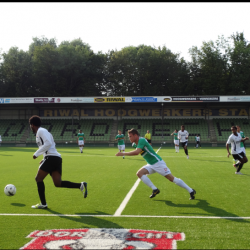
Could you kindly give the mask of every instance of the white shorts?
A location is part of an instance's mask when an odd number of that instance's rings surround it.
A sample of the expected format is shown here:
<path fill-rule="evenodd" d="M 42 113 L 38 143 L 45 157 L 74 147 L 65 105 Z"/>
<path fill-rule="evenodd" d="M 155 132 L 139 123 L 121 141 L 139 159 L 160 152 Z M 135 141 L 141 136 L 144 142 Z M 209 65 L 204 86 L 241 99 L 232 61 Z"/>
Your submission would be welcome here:
<path fill-rule="evenodd" d="M 241 148 L 242 150 L 245 154 L 246 156 L 246 151 L 244 147 Z"/>
<path fill-rule="evenodd" d="M 174 140 L 174 144 L 177 145 L 179 145 L 179 140 Z"/>
<path fill-rule="evenodd" d="M 165 176 L 171 174 L 171 173 L 170 169 L 166 166 L 166 164 L 163 160 L 161 161 L 156 163 L 152 165 L 148 164 L 142 167 L 148 170 L 149 174 L 152 174 L 156 172 L 163 176 Z"/>
<path fill-rule="evenodd" d="M 79 147 L 80 146 L 84 145 L 84 141 L 83 140 L 79 140 L 78 143 Z"/>
<path fill-rule="evenodd" d="M 118 149 L 121 150 L 125 150 L 125 145 L 118 145 Z"/>

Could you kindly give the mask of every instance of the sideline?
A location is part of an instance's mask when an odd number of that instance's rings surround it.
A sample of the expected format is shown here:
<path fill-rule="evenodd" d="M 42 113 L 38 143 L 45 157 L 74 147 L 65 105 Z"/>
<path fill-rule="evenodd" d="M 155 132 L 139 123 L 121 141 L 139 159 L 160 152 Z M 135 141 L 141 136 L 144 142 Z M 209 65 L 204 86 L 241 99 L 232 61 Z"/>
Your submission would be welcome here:
<path fill-rule="evenodd" d="M 121 216 L 121 214 L 125 208 L 128 202 L 136 189 L 137 188 L 139 184 L 141 179 L 139 177 L 133 186 L 124 199 L 117 210 L 116 211 L 114 215 L 115 216 Z"/>
<path fill-rule="evenodd" d="M 92 215 L 72 214 L 10 214 L 2 213 L 4 214 L 0 214 L 0 216 L 18 216 L 43 217 L 118 217 L 123 218 L 121 217 L 128 218 L 164 218 L 189 219 L 225 219 L 244 220 L 250 220 L 250 217 L 230 217 L 210 216 L 166 216 L 142 215 L 116 215 L 118 216 L 110 215 L 98 215 L 94 214 Z"/>
<path fill-rule="evenodd" d="M 64 153 L 60 154 L 64 157 L 68 156 L 81 157 L 85 157 L 87 156 L 94 157 L 92 156 L 97 157 L 104 157 L 102 158 L 109 157 L 117 157 L 114 155 L 115 156 L 108 155 L 110 156 L 106 155 L 107 156 L 100 155 L 102 156 L 98 155 L 83 155 L 85 154 L 79 155 L 72 155 L 62 154 Z M 196 155 L 195 154 L 194 158 L 213 158 L 220 157 L 227 158 L 227 155 L 225 156 L 226 155 L 222 156 L 200 156 L 200 157 Z M 174 158 L 176 158 L 177 155 L 171 156 L 172 155 L 168 156 L 165 156 L 167 155 L 163 156 L 161 154 L 161 157 Z M 178 154 L 178 158 L 183 157 L 181 158 L 186 158 L 186 156 L 179 156 Z M 158 152 L 157 150 L 156 154 Z M 191 157 L 190 159 L 192 159 Z"/>

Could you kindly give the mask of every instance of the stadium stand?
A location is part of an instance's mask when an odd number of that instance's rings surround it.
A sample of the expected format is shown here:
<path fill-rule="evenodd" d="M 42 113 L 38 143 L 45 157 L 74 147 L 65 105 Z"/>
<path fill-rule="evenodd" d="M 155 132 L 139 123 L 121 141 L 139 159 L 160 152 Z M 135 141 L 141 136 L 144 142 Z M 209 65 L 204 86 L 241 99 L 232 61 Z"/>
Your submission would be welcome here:
<path fill-rule="evenodd" d="M 50 132 L 51 132 L 56 142 L 71 141 L 76 142 L 76 137 L 78 133 L 79 129 L 81 129 L 85 135 L 86 142 L 108 142 L 111 130 L 113 120 L 109 119 L 86 119 L 78 120 L 74 119 L 72 125 L 72 119 L 47 119 L 43 120 L 42 127 L 46 128 Z M 27 139 L 27 142 L 31 143 L 35 142 L 35 137 L 30 131 L 30 135 Z"/>
<path fill-rule="evenodd" d="M 170 135 L 175 129 L 180 130 L 181 125 L 185 125 L 186 130 L 190 133 L 190 141 L 194 140 L 194 136 L 199 133 L 201 140 L 205 141 L 209 141 L 208 134 L 208 127 L 207 123 L 204 119 L 190 118 L 188 119 L 163 119 L 163 123 L 161 119 L 136 119 L 135 121 L 130 119 L 124 119 L 118 122 L 118 128 L 121 129 L 124 134 L 126 134 L 126 131 L 131 128 L 136 128 L 139 132 L 143 138 L 145 134 L 148 129 L 152 135 L 152 141 L 157 142 L 172 142 L 174 137 Z M 126 140 L 124 141 L 128 142 L 128 137 L 127 139 L 125 135 Z M 163 128 L 163 133 L 162 132 L 162 126 Z"/>
<path fill-rule="evenodd" d="M 244 132 L 245 136 L 249 136 L 250 134 L 249 120 L 245 118 L 221 118 L 217 119 L 213 119 L 213 124 L 214 126 L 217 139 L 218 142 L 226 142 L 228 138 L 231 133 L 231 126 L 235 125 L 239 125 L 240 126 L 242 131 Z"/>
<path fill-rule="evenodd" d="M 143 118 L 133 119 L 123 119 L 118 122 L 117 128 L 111 135 L 113 124 L 116 124 L 116 120 L 103 118 L 97 119 L 84 119 L 76 120 L 74 118 L 72 126 L 72 119 L 44 119 L 42 126 L 52 133 L 55 141 L 61 143 L 59 142 L 71 141 L 76 142 L 76 136 L 80 128 L 84 132 L 86 141 L 87 143 L 100 142 L 108 142 L 113 141 L 117 133 L 117 129 L 121 129 L 125 136 L 125 142 L 129 142 L 126 131 L 135 127 L 143 138 L 148 129 L 152 135 L 152 141 L 157 143 L 166 142 L 168 143 L 173 141 L 173 136 L 170 135 L 175 129 L 179 130 L 181 125 L 184 124 L 186 129 L 190 135 L 189 142 L 194 141 L 194 135 L 199 134 L 202 142 L 206 141 L 210 141 L 207 121 L 201 118 L 168 119 L 163 119 L 163 134 L 162 131 L 162 119 L 147 119 Z M 35 137 L 29 127 L 28 120 L 1 119 L 0 126 L 0 133 L 3 143 L 14 143 L 18 142 L 27 143 L 35 143 Z M 225 143 L 231 133 L 230 127 L 237 124 L 240 125 L 246 136 L 250 136 L 250 131 L 249 120 L 245 118 L 214 118 L 212 121 L 216 137 L 218 143 Z"/>
<path fill-rule="evenodd" d="M 6 120 L 1 120 L 0 125 L 0 133 L 3 142 L 9 142 L 11 143 L 15 142 L 19 142 L 27 129 L 27 128 L 28 125 L 27 120 L 18 120 L 4 119 Z"/>

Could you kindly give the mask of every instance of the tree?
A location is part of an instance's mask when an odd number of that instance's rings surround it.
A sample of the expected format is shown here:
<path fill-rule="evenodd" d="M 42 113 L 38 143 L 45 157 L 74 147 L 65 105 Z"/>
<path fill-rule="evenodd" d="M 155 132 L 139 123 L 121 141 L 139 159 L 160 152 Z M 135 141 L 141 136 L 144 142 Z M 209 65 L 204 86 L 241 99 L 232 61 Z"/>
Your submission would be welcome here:
<path fill-rule="evenodd" d="M 229 89 L 230 76 L 229 71 L 229 60 L 227 51 L 228 45 L 228 41 L 225 40 L 223 36 L 214 43 L 213 41 L 205 42 L 204 41 L 200 49 L 196 47 L 192 47 L 189 51 L 192 57 L 191 63 L 189 64 L 190 74 L 191 81 L 189 87 L 189 94 L 193 90 L 193 94 L 202 95 L 224 95 L 228 93 Z"/>
<path fill-rule="evenodd" d="M 133 95 L 140 95 L 144 96 L 149 95 L 168 95 L 183 91 L 184 93 L 182 86 L 186 85 L 189 78 L 187 65 L 183 58 L 179 59 L 179 55 L 173 53 L 165 47 L 156 49 L 150 46 L 142 45 L 137 47 L 131 46 L 123 48 L 121 51 L 110 51 L 107 56 L 107 65 L 105 69 L 105 79 L 107 90 L 106 95 Z"/>
<path fill-rule="evenodd" d="M 29 96 L 35 93 L 34 92 L 32 81 L 32 72 L 31 59 L 30 55 L 22 50 L 20 50 L 16 47 L 12 47 L 7 53 L 2 53 L 3 60 L 0 71 L 1 78 L 0 83 L 1 81 L 1 91 L 3 94 L 3 96 L 13 97 L 20 96 Z"/>
<path fill-rule="evenodd" d="M 230 70 L 231 74 L 231 94 L 245 95 L 249 95 L 250 93 L 250 45 L 246 40 L 243 33 L 240 33 L 236 32 L 238 33 L 232 35 L 231 38 L 233 42 L 234 47 L 230 49 L 230 53 L 229 51 L 231 64 Z"/>
<path fill-rule="evenodd" d="M 105 61 L 105 57 L 101 54 L 94 54 L 90 47 L 83 44 L 79 44 L 79 41 L 73 41 L 73 43 L 64 43 L 59 46 L 58 50 L 58 79 L 60 83 L 61 87 L 61 93 L 65 96 L 88 96 L 101 95 L 101 85 L 102 77 L 103 65 Z"/>
<path fill-rule="evenodd" d="M 41 38 L 35 37 L 32 38 L 33 42 L 30 44 L 29 48 L 29 52 L 32 56 L 34 51 L 37 46 L 40 47 L 45 45 L 49 45 L 48 44 L 52 46 L 53 48 L 57 48 L 57 42 L 55 38 L 49 39 L 43 36 Z"/>

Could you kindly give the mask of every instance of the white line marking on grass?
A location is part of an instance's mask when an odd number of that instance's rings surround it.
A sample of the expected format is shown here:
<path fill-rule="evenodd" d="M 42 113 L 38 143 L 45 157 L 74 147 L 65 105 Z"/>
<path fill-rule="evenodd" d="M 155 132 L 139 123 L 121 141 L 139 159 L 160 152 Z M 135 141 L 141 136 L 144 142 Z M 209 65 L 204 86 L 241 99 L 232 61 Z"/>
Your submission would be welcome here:
<path fill-rule="evenodd" d="M 138 218 L 167 218 L 186 219 L 225 219 L 242 220 L 247 219 L 245 220 L 250 220 L 250 217 L 234 217 L 206 216 L 171 216 L 143 215 L 116 215 L 118 216 L 112 215 L 100 215 L 92 214 L 94 215 L 75 214 L 0 214 L 0 216 L 27 216 L 36 217 L 34 216 L 41 217 L 111 217 Z"/>
<path fill-rule="evenodd" d="M 158 153 L 161 148 L 161 147 L 155 152 Z"/>
<path fill-rule="evenodd" d="M 115 216 L 120 216 L 122 212 L 126 206 L 131 197 L 138 186 L 140 182 L 140 178 L 137 179 L 137 180 L 126 196 L 122 202 L 119 207 L 116 211 L 114 215 Z"/>

